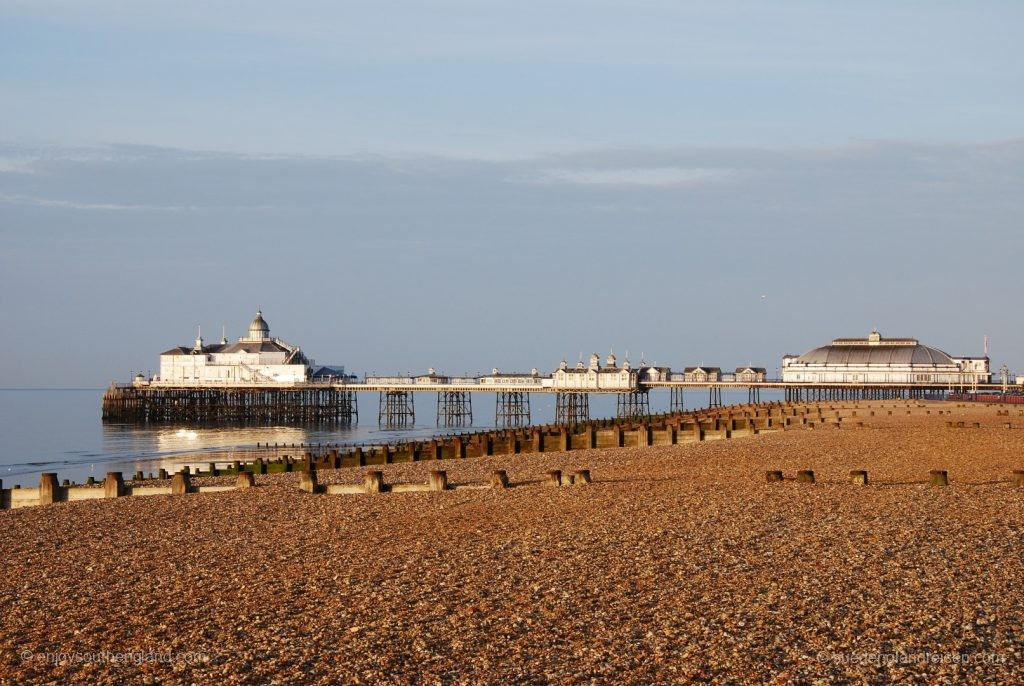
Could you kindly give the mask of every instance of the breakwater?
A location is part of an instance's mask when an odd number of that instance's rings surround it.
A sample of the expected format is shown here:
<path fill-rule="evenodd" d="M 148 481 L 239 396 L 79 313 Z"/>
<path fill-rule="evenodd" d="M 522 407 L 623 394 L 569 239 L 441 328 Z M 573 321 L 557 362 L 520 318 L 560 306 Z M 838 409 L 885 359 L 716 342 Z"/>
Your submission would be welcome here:
<path fill-rule="evenodd" d="M 0 481 L 0 508 L 11 508 L 65 501 L 129 495 L 150 495 L 173 494 L 173 479 L 320 470 L 433 460 L 465 459 L 495 455 L 519 455 L 623 447 L 639 447 L 731 439 L 798 426 L 810 428 L 820 427 L 861 426 L 857 413 L 872 414 L 876 411 L 911 411 L 909 404 L 886 410 L 874 408 L 862 410 L 857 406 L 770 403 L 740 405 L 653 416 L 638 420 L 606 419 L 575 425 L 546 425 L 515 429 L 501 429 L 453 434 L 420 441 L 398 441 L 374 445 L 341 446 L 318 450 L 311 448 L 298 452 L 283 446 L 269 447 L 248 451 L 250 459 L 227 462 L 209 461 L 205 470 L 185 468 L 174 476 L 161 469 L 154 479 L 138 472 L 127 482 L 120 472 L 109 472 L 102 483 L 91 478 L 83 485 L 58 480 L 57 473 L 43 473 L 39 488 L 3 488 Z M 207 490 L 226 490 L 230 486 L 203 486 Z"/>

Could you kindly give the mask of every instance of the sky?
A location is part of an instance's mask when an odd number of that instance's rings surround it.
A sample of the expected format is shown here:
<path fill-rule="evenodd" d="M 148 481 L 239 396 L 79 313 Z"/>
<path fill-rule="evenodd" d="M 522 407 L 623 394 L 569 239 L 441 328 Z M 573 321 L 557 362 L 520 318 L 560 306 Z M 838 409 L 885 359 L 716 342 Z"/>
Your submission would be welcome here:
<path fill-rule="evenodd" d="M 804 352 L 839 336 L 912 336 L 955 355 L 981 354 L 988 335 L 993 364 L 1024 373 L 1024 322 L 1019 314 L 1024 198 L 1024 3 L 1005 1 L 696 1 L 638 0 L 275 2 L 0 0 L 0 320 L 8 344 L 0 363 L 0 387 L 97 387 L 157 368 L 160 351 L 192 342 L 200 325 L 207 340 L 239 337 L 260 307 L 274 334 L 301 347 L 313 359 L 361 373 L 551 369 L 595 352 L 680 368 L 695 364 L 778 367 L 783 354 Z"/>

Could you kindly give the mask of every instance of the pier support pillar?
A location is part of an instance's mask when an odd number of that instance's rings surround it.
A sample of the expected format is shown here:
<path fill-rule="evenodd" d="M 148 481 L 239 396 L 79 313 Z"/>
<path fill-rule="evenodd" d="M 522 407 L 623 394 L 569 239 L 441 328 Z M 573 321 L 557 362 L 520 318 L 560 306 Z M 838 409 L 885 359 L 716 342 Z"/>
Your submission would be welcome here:
<path fill-rule="evenodd" d="M 471 426 L 473 421 L 471 392 L 466 391 L 439 391 L 437 397 L 436 426 L 453 427 Z"/>
<path fill-rule="evenodd" d="M 670 399 L 669 410 L 673 413 L 681 413 L 685 410 L 684 401 L 683 388 L 672 387 L 670 390 Z"/>
<path fill-rule="evenodd" d="M 528 426 L 531 421 L 529 393 L 516 391 L 497 391 L 496 396 L 495 419 L 495 426 L 503 428 Z"/>
<path fill-rule="evenodd" d="M 415 423 L 415 415 L 413 393 L 407 390 L 389 390 L 379 392 L 379 405 L 378 422 L 379 426 L 398 427 L 405 427 Z"/>
<path fill-rule="evenodd" d="M 581 424 L 589 421 L 589 394 L 585 392 L 568 391 L 556 393 L 555 423 L 566 425 Z"/>
<path fill-rule="evenodd" d="M 650 415 L 650 410 L 647 390 L 635 390 L 630 392 L 617 394 L 617 404 L 616 417 L 622 419 L 637 419 L 646 417 Z"/>

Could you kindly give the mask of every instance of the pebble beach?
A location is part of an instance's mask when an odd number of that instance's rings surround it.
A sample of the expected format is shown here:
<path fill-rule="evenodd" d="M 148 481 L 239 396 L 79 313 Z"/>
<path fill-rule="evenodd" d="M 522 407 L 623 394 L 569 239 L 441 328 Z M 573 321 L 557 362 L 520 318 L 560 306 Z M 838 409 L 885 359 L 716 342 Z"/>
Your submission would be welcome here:
<path fill-rule="evenodd" d="M 1017 408 L 947 403 L 859 403 L 862 428 L 796 428 L 749 437 L 682 445 L 501 456 L 381 466 L 386 482 L 425 482 L 431 469 L 445 469 L 451 484 L 486 483 L 493 469 L 506 469 L 513 488 L 363 495 L 310 494 L 298 490 L 298 473 L 257 476 L 255 490 L 76 502 L 0 512 L 0 547 L 5 565 L 0 580 L 0 683 L 321 684 L 346 683 L 1020 683 L 1024 678 L 1024 489 L 1011 485 L 1011 472 L 1024 468 L 1024 420 Z M 556 489 L 542 482 L 548 469 L 590 469 L 593 483 Z M 365 468 L 319 472 L 319 483 L 360 483 Z M 928 472 L 948 470 L 949 487 L 929 486 Z M 797 483 L 792 477 L 801 469 L 814 469 L 817 483 Z M 849 471 L 867 469 L 869 485 L 850 484 Z M 779 469 L 787 479 L 767 484 L 765 471 Z M 968 428 L 948 428 L 948 420 L 966 421 Z"/>

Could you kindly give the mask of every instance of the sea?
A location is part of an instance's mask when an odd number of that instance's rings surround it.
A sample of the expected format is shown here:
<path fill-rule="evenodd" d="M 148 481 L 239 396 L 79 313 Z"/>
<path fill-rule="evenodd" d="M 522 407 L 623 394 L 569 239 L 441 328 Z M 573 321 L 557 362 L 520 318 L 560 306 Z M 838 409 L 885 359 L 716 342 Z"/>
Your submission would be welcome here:
<path fill-rule="evenodd" d="M 184 466 L 204 465 L 211 459 L 230 461 L 234 453 L 244 454 L 262 444 L 322 446 L 369 445 L 398 441 L 427 439 L 433 436 L 494 428 L 496 395 L 489 393 L 472 393 L 473 424 L 455 429 L 436 426 L 436 394 L 418 393 L 414 395 L 415 421 L 402 429 L 378 426 L 378 394 L 357 393 L 359 417 L 353 425 L 319 424 L 313 426 L 249 425 L 130 424 L 105 422 L 100 418 L 103 389 L 0 389 L 0 479 L 5 489 L 17 484 L 27 487 L 36 486 L 42 472 L 56 472 L 59 479 L 82 483 L 91 475 L 100 481 L 108 471 L 121 471 L 127 479 L 139 470 L 148 475 L 162 468 L 172 472 Z M 530 395 L 532 421 L 536 424 L 550 423 L 554 418 L 554 394 L 538 393 Z M 595 419 L 616 416 L 615 395 L 590 395 L 590 416 Z M 652 414 L 668 411 L 669 393 L 660 389 L 649 393 Z M 686 410 L 708 406 L 708 391 L 692 390 L 685 393 Z M 725 405 L 747 402 L 747 392 L 726 390 L 721 396 Z M 762 391 L 762 402 L 782 399 L 778 392 Z"/>

